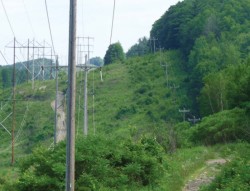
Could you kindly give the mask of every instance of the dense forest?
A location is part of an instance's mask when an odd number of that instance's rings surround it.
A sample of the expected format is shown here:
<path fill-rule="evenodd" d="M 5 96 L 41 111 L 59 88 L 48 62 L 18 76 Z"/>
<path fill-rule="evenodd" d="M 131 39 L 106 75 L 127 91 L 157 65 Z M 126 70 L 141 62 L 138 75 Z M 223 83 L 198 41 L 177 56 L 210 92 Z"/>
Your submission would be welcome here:
<path fill-rule="evenodd" d="M 79 116 L 83 115 L 81 104 L 83 93 L 82 85 L 83 79 L 81 71 L 77 76 L 77 105 L 76 159 L 75 186 L 78 191 L 97 190 L 164 190 L 175 191 L 182 190 L 189 180 L 196 179 L 197 174 L 205 171 L 206 177 L 213 173 L 213 177 L 208 184 L 199 188 L 203 191 L 226 190 L 246 191 L 250 189 L 250 86 L 250 0 L 184 0 L 169 8 L 152 26 L 149 38 L 145 37 L 140 38 L 125 54 L 119 42 L 110 45 L 104 58 L 103 75 L 103 82 L 99 77 L 99 70 L 92 71 L 89 75 L 90 98 L 88 104 L 89 118 L 89 133 L 87 137 L 82 135 L 83 120 Z M 36 82 L 36 90 L 32 92 L 29 88 L 29 84 L 22 83 L 16 88 L 20 93 L 19 98 L 36 98 L 36 102 L 29 103 L 26 110 L 27 114 L 25 120 L 17 116 L 17 123 L 23 123 L 22 133 L 17 144 L 18 156 L 14 167 L 9 165 L 8 160 L 11 154 L 6 149 L 9 144 L 4 130 L 0 128 L 1 142 L 0 160 L 4 161 L 0 165 L 3 170 L 0 174 L 0 190 L 8 191 L 47 190 L 56 191 L 65 189 L 65 167 L 66 145 L 65 140 L 51 147 L 50 143 L 53 139 L 53 116 L 50 104 L 54 99 L 54 91 L 55 82 L 50 80 Z M 2 87 L 6 89 L 0 94 L 2 99 L 7 98 L 11 79 L 11 68 L 1 67 Z M 65 94 L 67 90 L 66 84 L 67 75 L 61 71 L 59 78 L 59 90 Z M 208 163 L 210 159 L 224 159 L 227 164 L 209 167 Z M 9 105 L 1 109 L 1 118 L 12 110 Z M 17 103 L 18 112 L 23 113 L 24 103 Z M 102 59 L 98 57 L 92 61 L 98 65 L 102 65 Z M 3 125 L 7 126 L 12 123 L 9 118 Z M 47 86 L 42 91 L 40 86 Z"/>
<path fill-rule="evenodd" d="M 151 36 L 157 38 L 162 47 L 166 49 L 179 49 L 182 53 L 185 64 L 185 70 L 190 74 L 186 80 L 189 82 L 190 96 L 194 98 L 194 105 L 198 105 L 197 102 L 199 96 L 199 108 L 202 115 L 206 115 L 227 109 L 231 109 L 237 106 L 246 107 L 249 103 L 249 87 L 247 83 L 249 80 L 249 50 L 250 44 L 249 40 L 250 14 L 249 15 L 250 2 L 246 0 L 231 0 L 227 1 L 221 0 L 219 1 L 187 0 L 172 7 L 157 21 L 153 25 L 151 32 Z"/>

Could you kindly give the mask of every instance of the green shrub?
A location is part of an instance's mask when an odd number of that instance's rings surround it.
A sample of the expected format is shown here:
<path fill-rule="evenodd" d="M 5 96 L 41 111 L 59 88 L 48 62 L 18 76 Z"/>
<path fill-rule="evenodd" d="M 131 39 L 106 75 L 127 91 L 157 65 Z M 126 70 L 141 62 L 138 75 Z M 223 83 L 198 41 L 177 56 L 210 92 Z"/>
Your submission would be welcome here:
<path fill-rule="evenodd" d="M 108 139 L 98 136 L 90 137 L 80 138 L 76 141 L 76 169 L 75 174 L 76 190 L 117 190 L 155 185 L 155 186 L 159 183 L 163 171 L 162 162 L 163 150 L 157 142 L 149 138 L 144 138 L 138 143 L 134 143 L 130 140 L 124 140 Z M 65 143 L 61 143 L 55 147 L 54 151 L 40 147 L 35 149 L 31 156 L 26 157 L 20 164 L 19 167 L 21 174 L 18 182 L 16 185 L 20 191 L 47 190 L 53 191 L 64 190 L 65 184 Z"/>
<path fill-rule="evenodd" d="M 193 144 L 192 143 L 190 139 L 191 135 L 192 135 L 191 132 L 191 128 L 192 128 L 190 124 L 191 123 L 185 122 L 181 122 L 183 123 L 179 123 L 175 125 L 176 138 L 177 143 L 176 143 L 178 148 L 192 147 Z"/>
<path fill-rule="evenodd" d="M 120 107 L 116 115 L 115 116 L 116 119 L 121 119 L 125 118 L 130 115 L 132 115 L 136 113 L 136 109 L 135 106 L 131 105 L 133 106 L 128 106 Z"/>
<path fill-rule="evenodd" d="M 200 123 L 192 128 L 193 133 L 191 137 L 191 140 L 196 143 L 200 143 L 209 145 L 219 143 L 225 143 L 232 142 L 238 140 L 244 140 L 249 142 L 250 138 L 247 132 L 249 132 L 250 128 L 248 124 L 248 116 L 244 113 L 247 113 L 242 109 L 236 108 L 232 110 L 226 110 L 215 114 L 204 118 L 201 123 Z"/>

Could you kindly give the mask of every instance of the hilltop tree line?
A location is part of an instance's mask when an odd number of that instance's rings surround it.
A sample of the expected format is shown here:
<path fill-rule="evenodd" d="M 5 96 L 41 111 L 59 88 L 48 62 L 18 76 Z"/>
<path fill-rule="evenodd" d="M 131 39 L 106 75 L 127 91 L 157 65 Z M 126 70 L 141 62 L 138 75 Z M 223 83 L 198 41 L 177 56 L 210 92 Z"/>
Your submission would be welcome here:
<path fill-rule="evenodd" d="M 15 71 L 16 77 L 16 84 L 21 84 L 28 81 L 27 80 L 32 80 L 32 73 L 31 75 L 33 65 L 34 63 L 34 77 L 36 77 L 35 81 L 36 80 L 50 79 L 54 77 L 53 76 L 55 71 L 55 63 L 53 60 L 49 59 L 37 59 L 33 61 L 29 61 L 21 62 L 16 63 L 16 73 Z M 13 84 L 13 65 L 9 65 L 5 66 L 0 66 L 0 85 L 2 89 L 4 89 L 12 86 Z M 44 77 L 43 74 L 42 69 L 44 72 Z"/>

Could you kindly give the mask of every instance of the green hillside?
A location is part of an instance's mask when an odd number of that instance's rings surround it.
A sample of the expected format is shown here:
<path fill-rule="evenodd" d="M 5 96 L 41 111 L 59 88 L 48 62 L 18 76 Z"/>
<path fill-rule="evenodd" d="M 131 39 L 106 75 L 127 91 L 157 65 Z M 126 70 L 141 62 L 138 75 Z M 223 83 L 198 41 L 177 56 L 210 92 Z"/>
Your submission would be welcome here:
<path fill-rule="evenodd" d="M 172 7 L 158 20 L 154 23 L 151 32 L 151 38 L 157 38 L 157 53 L 149 53 L 150 48 L 146 38 L 141 40 L 130 49 L 126 59 L 121 62 L 115 62 L 102 66 L 103 80 L 101 82 L 99 69 L 88 72 L 88 111 L 89 133 L 87 137 L 83 135 L 83 72 L 77 72 L 76 119 L 76 190 L 164 190 L 175 191 L 182 190 L 189 181 L 195 179 L 203 172 L 208 176 L 216 172 L 216 176 L 210 185 L 201 187 L 203 191 L 226 190 L 235 190 L 244 191 L 250 189 L 249 179 L 250 175 L 249 163 L 250 159 L 250 128 L 249 124 L 250 116 L 250 68 L 249 13 L 250 0 L 230 0 L 226 1 L 204 0 L 185 0 Z M 0 115 L 3 122 L 0 129 L 0 176 L 0 190 L 18 190 L 23 191 L 32 190 L 47 190 L 56 191 L 65 189 L 65 164 L 66 146 L 65 140 L 53 147 L 54 113 L 50 103 L 55 99 L 55 80 L 37 80 L 32 91 L 31 82 L 17 85 L 16 118 L 15 165 L 11 167 L 11 138 L 10 134 L 12 125 L 12 89 L 4 85 L 0 97 L 2 101 Z M 59 90 L 65 95 L 67 88 L 67 74 L 62 71 L 59 75 Z M 227 163 L 210 168 L 208 164 L 211 159 L 222 159 Z M 139 56 L 140 47 L 149 54 Z M 197 119 L 196 124 L 191 120 Z M 183 110 L 187 111 L 184 116 Z"/>
<path fill-rule="evenodd" d="M 155 128 L 158 126 L 164 126 L 166 122 L 175 121 L 180 121 L 183 117 L 178 111 L 179 108 L 188 107 L 187 97 L 185 96 L 185 82 L 182 82 L 186 75 L 183 71 L 182 73 L 181 59 L 173 59 L 179 57 L 179 52 L 174 52 L 163 53 L 159 53 L 155 55 L 150 55 L 143 57 L 138 57 L 130 59 L 123 63 L 115 63 L 104 67 L 103 72 L 104 81 L 100 83 L 99 76 L 95 78 L 95 110 L 97 131 L 104 132 L 106 133 L 124 131 L 127 133 L 131 131 L 137 132 L 140 134 L 147 133 L 153 133 Z M 165 73 L 165 66 L 167 63 L 168 77 Z M 181 86 L 184 88 L 174 89 L 175 86 Z M 90 99 L 90 107 L 93 105 Z M 90 82 L 90 88 L 92 86 Z"/>

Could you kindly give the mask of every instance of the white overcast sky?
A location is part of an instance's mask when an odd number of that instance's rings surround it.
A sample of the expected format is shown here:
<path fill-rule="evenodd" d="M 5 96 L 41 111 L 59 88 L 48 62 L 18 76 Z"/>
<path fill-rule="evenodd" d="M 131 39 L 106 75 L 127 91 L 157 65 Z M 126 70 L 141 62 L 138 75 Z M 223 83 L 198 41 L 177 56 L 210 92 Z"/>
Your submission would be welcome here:
<path fill-rule="evenodd" d="M 112 43 L 119 41 L 122 45 L 125 52 L 141 37 L 145 36 L 149 37 L 149 33 L 154 22 L 161 17 L 170 6 L 176 4 L 179 0 L 116 0 L 116 6 L 112 41 Z M 89 41 L 95 46 L 90 50 L 94 50 L 90 57 L 99 56 L 103 58 L 108 47 L 110 39 L 113 6 L 114 0 L 78 0 L 77 23 L 77 36 L 87 36 L 94 37 L 94 41 Z M 1 0 L 4 4 L 17 40 L 21 43 L 27 43 L 27 39 L 34 39 L 39 42 L 45 41 L 51 44 L 44 0 Z M 69 8 L 69 0 L 47 0 L 48 8 L 52 31 L 53 38 L 56 52 L 59 56 L 60 64 L 66 65 L 67 63 L 68 44 Z M 13 34 L 8 23 L 2 4 L 0 4 L 0 49 L 10 64 L 12 64 L 13 50 L 6 48 L 7 44 L 13 41 Z M 5 65 L 5 61 L 0 54 L 0 65 Z M 18 50 L 17 54 L 27 55 L 27 53 L 23 50 Z"/>

